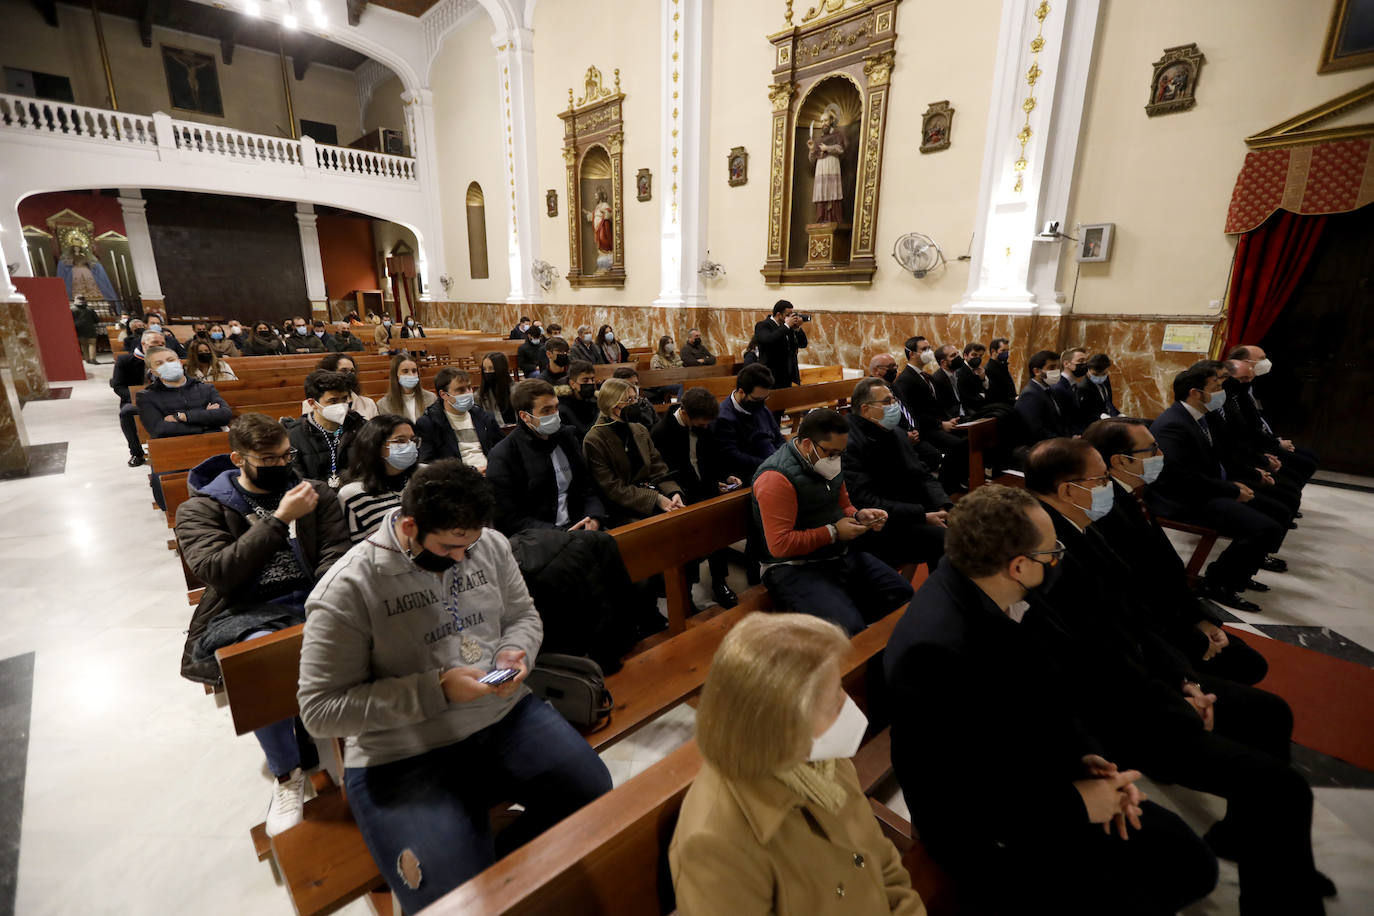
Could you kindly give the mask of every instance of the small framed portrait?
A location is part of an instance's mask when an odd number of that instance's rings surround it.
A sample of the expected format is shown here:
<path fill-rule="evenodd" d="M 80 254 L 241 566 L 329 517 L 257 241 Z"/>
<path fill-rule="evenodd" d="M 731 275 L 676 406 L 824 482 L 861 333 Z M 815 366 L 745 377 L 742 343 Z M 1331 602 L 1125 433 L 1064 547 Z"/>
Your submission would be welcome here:
<path fill-rule="evenodd" d="M 1148 116 L 1191 109 L 1196 103 L 1195 95 L 1201 67 L 1206 59 L 1194 42 L 1186 45 L 1166 49 L 1160 59 L 1153 64 L 1149 101 L 1145 107 Z"/>
<path fill-rule="evenodd" d="M 927 153 L 947 149 L 950 145 L 950 134 L 954 110 L 945 99 L 930 104 L 923 116 L 922 125 L 922 142 L 918 152 Z"/>
<path fill-rule="evenodd" d="M 1323 49 L 1322 57 L 1317 73 L 1324 73 L 1355 68 L 1374 66 L 1374 0 L 1335 0 Z"/>
<path fill-rule="evenodd" d="M 224 117 L 223 104 L 217 74 L 215 58 L 211 55 L 191 50 L 162 45 L 161 50 L 171 106 L 176 109 L 217 117 Z"/>
<path fill-rule="evenodd" d="M 1104 223 L 1100 224 L 1086 224 L 1079 227 L 1079 246 L 1076 259 L 1079 262 L 1104 262 L 1109 260 L 1114 230 L 1114 223 Z"/>
<path fill-rule="evenodd" d="M 744 147 L 735 147 L 730 152 L 727 159 L 728 183 L 731 187 L 747 184 L 748 179 L 748 153 Z"/>
<path fill-rule="evenodd" d="M 636 180 L 637 201 L 650 201 L 652 198 L 652 176 L 651 171 L 647 168 L 643 168 L 637 171 Z"/>
<path fill-rule="evenodd" d="M 550 189 L 546 191 L 546 209 L 548 217 L 556 217 L 559 215 L 558 202 L 558 192 L 554 189 Z"/>

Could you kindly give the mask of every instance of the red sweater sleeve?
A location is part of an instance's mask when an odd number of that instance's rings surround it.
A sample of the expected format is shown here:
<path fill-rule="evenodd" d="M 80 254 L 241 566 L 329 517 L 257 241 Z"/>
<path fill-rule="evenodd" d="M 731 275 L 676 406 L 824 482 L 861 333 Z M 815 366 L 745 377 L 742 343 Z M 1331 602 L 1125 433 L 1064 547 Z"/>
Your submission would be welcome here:
<path fill-rule="evenodd" d="M 801 530 L 796 529 L 797 507 L 796 491 L 785 475 L 776 471 L 768 471 L 758 476 L 753 485 L 753 494 L 758 503 L 768 551 L 774 556 L 781 558 L 803 556 L 833 543 L 827 526 Z M 855 511 L 849 501 L 846 490 L 842 487 L 839 496 L 840 506 L 845 515 L 852 516 Z"/>

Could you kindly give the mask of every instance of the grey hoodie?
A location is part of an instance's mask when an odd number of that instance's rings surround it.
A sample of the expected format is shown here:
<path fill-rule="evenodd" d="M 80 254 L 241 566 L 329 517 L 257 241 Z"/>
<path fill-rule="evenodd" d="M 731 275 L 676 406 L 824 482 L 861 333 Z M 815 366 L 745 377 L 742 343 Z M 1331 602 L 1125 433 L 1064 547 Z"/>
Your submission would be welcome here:
<path fill-rule="evenodd" d="M 506 648 L 523 650 L 531 668 L 543 638 L 543 626 L 505 536 L 489 527 L 466 557 L 441 576 L 421 569 L 405 556 L 393 532 L 397 509 L 365 540 L 357 544 L 324 575 L 307 599 L 298 693 L 301 717 L 310 733 L 318 737 L 346 737 L 345 766 L 364 767 L 396 761 L 459 741 L 502 719 L 529 691 L 523 686 L 509 699 L 493 695 L 460 704 L 448 702 L 439 683 L 441 671 L 457 666 L 492 670 L 496 653 Z M 482 647 L 482 659 L 468 666 L 458 655 L 463 635 L 476 639 Z M 446 608 L 452 588 L 457 588 L 457 616 Z"/>

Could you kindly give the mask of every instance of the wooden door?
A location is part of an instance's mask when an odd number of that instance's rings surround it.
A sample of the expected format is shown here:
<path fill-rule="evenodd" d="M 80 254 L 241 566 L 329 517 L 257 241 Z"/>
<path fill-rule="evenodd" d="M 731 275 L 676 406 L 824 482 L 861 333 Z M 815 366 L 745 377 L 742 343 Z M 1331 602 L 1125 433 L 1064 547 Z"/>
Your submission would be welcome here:
<path fill-rule="evenodd" d="M 1374 205 L 1354 212 L 1330 216 L 1312 262 L 1295 295 L 1261 343 L 1275 368 L 1257 382 L 1254 390 L 1263 403 L 1271 423 L 1279 434 L 1317 449 L 1324 469 L 1374 477 L 1374 365 Z"/>

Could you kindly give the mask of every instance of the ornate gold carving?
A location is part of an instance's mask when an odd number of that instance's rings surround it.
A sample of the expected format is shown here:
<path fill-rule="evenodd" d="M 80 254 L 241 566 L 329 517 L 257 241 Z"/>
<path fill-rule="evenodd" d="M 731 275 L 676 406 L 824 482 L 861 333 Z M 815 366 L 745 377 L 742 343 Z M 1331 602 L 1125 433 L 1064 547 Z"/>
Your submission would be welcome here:
<path fill-rule="evenodd" d="M 563 157 L 567 165 L 575 165 L 578 158 L 578 152 L 576 148 L 572 147 L 565 147 L 562 151 Z"/>
<path fill-rule="evenodd" d="M 858 254 L 870 253 L 873 248 L 874 229 L 879 171 L 882 148 L 882 130 L 886 89 L 876 89 L 870 94 L 868 115 L 866 119 L 864 141 L 864 153 L 859 196 L 856 202 L 855 211 L 858 227 Z"/>
<path fill-rule="evenodd" d="M 793 4 L 794 0 L 786 0 L 785 21 L 787 26 L 792 27 L 793 25 Z"/>
<path fill-rule="evenodd" d="M 809 238 L 808 258 L 812 261 L 828 261 L 833 259 L 833 235 L 814 235 Z"/>
<path fill-rule="evenodd" d="M 818 21 L 841 12 L 846 5 L 847 0 L 822 0 L 818 5 L 809 9 L 804 15 L 802 20 L 803 24 L 810 23 L 814 20 Z M 789 14 L 791 5 L 789 2 Z"/>
<path fill-rule="evenodd" d="M 602 86 L 603 76 L 597 67 L 590 66 L 585 76 L 585 95 L 577 100 L 576 107 L 583 107 L 589 102 L 595 102 L 612 96 L 619 93 L 619 69 L 615 70 L 616 89 L 613 91 Z M 573 91 L 570 89 L 570 103 Z"/>
<path fill-rule="evenodd" d="M 1050 7 L 1048 3 L 1042 1 L 1034 13 L 1035 18 L 1039 21 L 1042 26 L 1050 11 Z"/>
<path fill-rule="evenodd" d="M 771 85 L 769 91 L 769 96 L 774 112 L 787 110 L 790 106 L 792 97 L 796 88 L 796 84 L 790 81 Z"/>
<path fill-rule="evenodd" d="M 623 287 L 625 278 L 624 261 L 623 166 L 623 108 L 619 69 L 614 71 L 614 89 L 604 86 L 601 72 L 594 65 L 586 71 L 585 96 L 575 100 L 574 90 L 569 89 L 569 109 L 558 114 L 565 124 L 563 155 L 566 169 L 569 252 L 569 268 L 566 276 L 571 287 Z M 582 181 L 583 177 L 610 178 L 610 205 L 613 242 L 609 268 L 584 263 L 583 238 L 590 230 L 583 220 L 584 214 L 596 206 L 583 200 Z M 588 172 L 587 154 L 598 146 L 604 157 L 598 165 L 594 176 Z"/>
<path fill-rule="evenodd" d="M 786 190 L 785 186 L 786 164 L 787 117 L 782 111 L 774 115 L 770 170 L 769 252 L 770 259 L 782 259 L 783 216 Z"/>
<path fill-rule="evenodd" d="M 883 12 L 877 17 L 875 31 L 880 33 L 890 31 L 892 24 L 892 14 L 889 12 Z"/>
<path fill-rule="evenodd" d="M 1298 145 L 1374 136 L 1374 122 L 1326 128 L 1319 125 L 1347 112 L 1374 104 L 1374 83 L 1369 83 L 1319 105 L 1313 107 L 1291 118 L 1246 138 L 1246 145 L 1252 149 L 1280 148 Z"/>
<path fill-rule="evenodd" d="M 612 155 L 617 155 L 622 152 L 623 138 L 623 132 L 618 131 L 607 138 L 607 144 L 609 151 Z"/>
<path fill-rule="evenodd" d="M 570 122 L 574 124 L 576 133 L 590 133 L 608 125 L 614 121 L 618 120 L 618 114 L 609 107 L 604 107 L 587 114 L 578 116 Z"/>
<path fill-rule="evenodd" d="M 865 59 L 864 66 L 864 72 L 870 87 L 880 87 L 888 85 L 895 57 L 895 51 L 886 51 L 874 57 Z"/>
<path fill-rule="evenodd" d="M 1031 112 L 1038 106 L 1034 87 L 1044 74 L 1038 65 L 1038 57 L 1045 45 L 1043 34 L 1044 23 L 1050 11 L 1049 3 L 1043 0 L 1032 13 L 1038 22 L 1037 35 L 1030 41 L 1030 49 L 1033 56 L 1025 77 L 1028 88 L 1028 93 L 1021 106 L 1026 118 L 1023 125 L 1016 135 L 1020 145 L 1019 154 L 1013 165 L 1017 175 L 1013 191 L 1020 194 L 1024 188 L 1024 172 L 1028 166 L 1026 155 L 1026 148 L 1033 135 L 1030 125 Z"/>
<path fill-rule="evenodd" d="M 854 27 L 848 28 L 844 25 L 837 25 L 812 38 L 804 40 L 797 45 L 796 53 L 799 61 L 803 63 L 812 62 L 832 56 L 854 47 L 873 32 L 874 19 L 871 15 L 863 19 Z"/>

